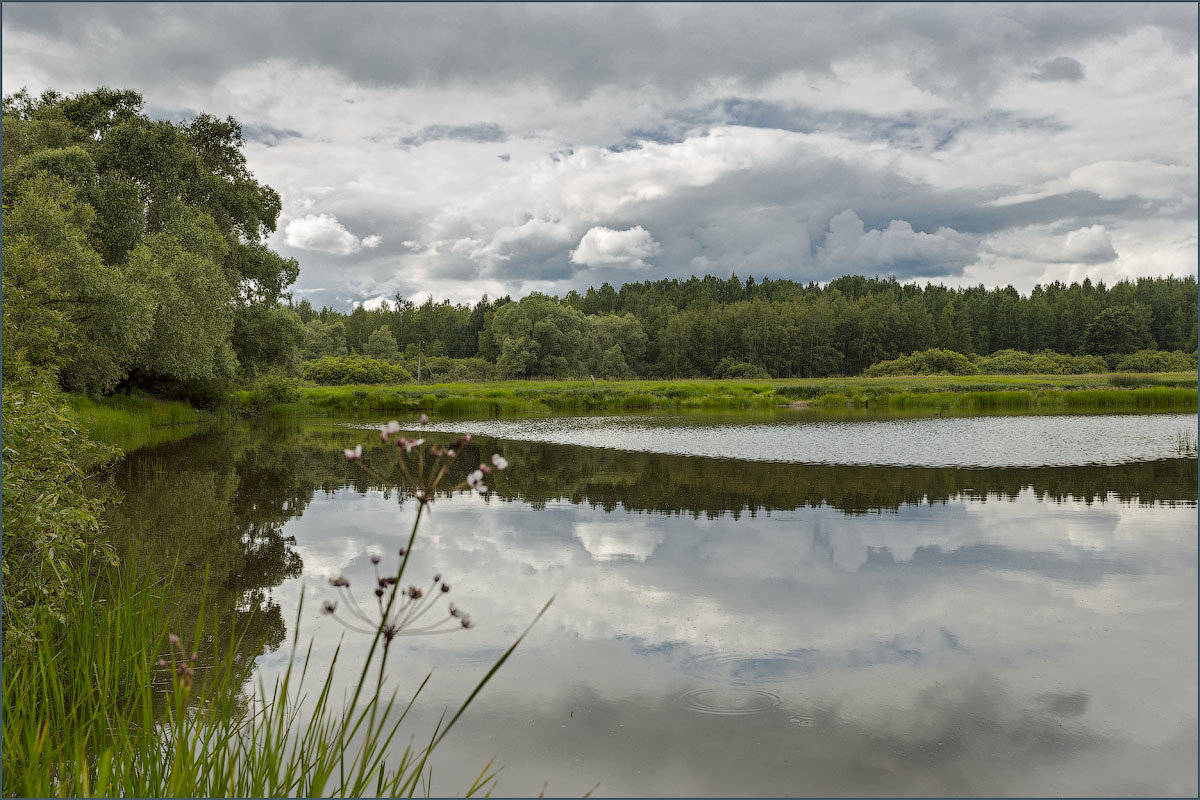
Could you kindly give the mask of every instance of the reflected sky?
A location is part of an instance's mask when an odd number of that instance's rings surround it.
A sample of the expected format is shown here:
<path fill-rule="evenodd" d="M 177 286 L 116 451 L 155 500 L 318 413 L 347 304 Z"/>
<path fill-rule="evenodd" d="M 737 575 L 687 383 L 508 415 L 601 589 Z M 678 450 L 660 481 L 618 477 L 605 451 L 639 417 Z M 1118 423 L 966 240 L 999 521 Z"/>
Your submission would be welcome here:
<path fill-rule="evenodd" d="M 422 525 L 407 577 L 418 584 L 441 572 L 477 627 L 446 636 L 400 639 L 386 682 L 406 697 L 432 669 L 434 677 L 404 727 L 418 738 L 431 732 L 444 708 L 455 708 L 552 595 L 553 606 L 444 742 L 434 761 L 434 794 L 462 793 L 492 756 L 503 766 L 496 796 L 580 796 L 598 782 L 597 796 L 1094 795 L 1194 795 L 1196 791 L 1196 460 L 1171 457 L 1106 466 L 954 468 L 775 464 L 479 437 L 469 459 L 499 450 L 513 463 L 488 495 L 441 496 Z M 341 642 L 341 664 L 359 665 L 370 642 L 315 611 L 320 600 L 335 596 L 326 579 L 343 574 L 364 601 L 374 584 L 370 553 L 392 560 L 406 539 L 416 507 L 405 493 L 365 478 L 340 453 L 362 431 L 296 425 L 246 427 L 133 455 L 117 483 L 127 497 L 114 515 L 130 538 L 213 549 L 217 538 L 264 531 L 284 546 L 287 569 L 263 570 L 265 602 L 282 610 L 289 642 L 302 590 L 301 643 L 312 637 L 318 675 Z M 227 585 L 240 588 L 257 563 L 240 556 L 237 542 L 229 548 Z M 258 656 L 259 675 L 269 681 L 287 665 L 287 645 Z M 685 448 L 720 432 L 694 425 L 670 433 Z M 207 505 L 186 493 L 219 484 L 222 497 Z M 1031 418 L 1010 418 L 1009 442 Z M 198 520 L 221 533 L 204 535 L 187 528 Z M 346 668 L 338 688 L 349 687 L 356 669 Z"/>
<path fill-rule="evenodd" d="M 555 794 L 579 795 L 601 780 L 600 795 L 877 794 L 1142 794 L 1186 794 L 1195 784 L 1195 508 L 1073 502 L 1046 503 L 1027 491 L 1007 502 L 904 506 L 899 512 L 861 517 L 822 507 L 739 518 L 699 519 L 554 503 L 536 511 L 520 501 L 500 505 L 465 495 L 441 502 L 422 533 L 413 573 L 443 571 L 479 627 L 459 635 L 407 642 L 395 674 L 399 685 L 435 667 L 435 680 L 417 724 L 433 725 L 443 705 L 453 708 L 550 596 L 557 598 L 550 612 L 447 741 L 437 763 L 445 776 L 498 755 L 506 767 L 498 794 L 533 795 L 548 779 Z M 376 493 L 343 493 L 318 501 L 289 526 L 316 596 L 331 595 L 318 579 L 343 574 L 366 591 L 371 581 L 367 553 L 394 553 L 411 512 Z M 304 620 L 319 642 L 332 642 L 340 631 L 330 619 Z M 295 598 L 297 580 L 275 594 L 286 607 Z M 351 664 L 366 641 L 347 638 Z"/>

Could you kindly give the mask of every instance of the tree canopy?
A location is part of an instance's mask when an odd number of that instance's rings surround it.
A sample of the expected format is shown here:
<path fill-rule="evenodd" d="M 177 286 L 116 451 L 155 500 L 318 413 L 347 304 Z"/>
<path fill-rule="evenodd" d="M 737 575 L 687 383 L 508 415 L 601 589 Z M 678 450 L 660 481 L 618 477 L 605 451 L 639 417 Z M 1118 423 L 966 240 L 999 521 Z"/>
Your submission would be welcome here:
<path fill-rule="evenodd" d="M 294 312 L 279 303 L 298 274 L 298 263 L 277 254 L 263 243 L 275 227 L 281 206 L 277 192 L 255 180 L 246 167 L 241 127 L 236 121 L 203 114 L 183 123 L 149 119 L 137 92 L 100 89 L 68 97 L 50 90 L 35 98 L 23 91 L 3 99 L 4 203 L 5 377 L 33 369 L 49 369 L 65 388 L 99 394 L 133 383 L 202 394 L 235 378 L 294 364 L 304 331 Z"/>
<path fill-rule="evenodd" d="M 1011 287 L 949 287 L 847 275 L 824 286 L 787 280 L 692 277 L 574 290 L 561 299 L 536 293 L 516 301 L 506 297 L 469 306 L 430 299 L 418 305 L 403 299 L 376 309 L 357 308 L 350 314 L 301 302 L 297 312 L 309 316 L 309 352 L 332 355 L 333 347 L 366 354 L 370 337 L 386 326 L 407 360 L 420 343 L 426 355 L 487 359 L 503 377 L 624 377 L 632 375 L 674 377 L 815 377 L 858 374 L 873 364 L 932 349 L 970 356 L 1020 352 L 1025 357 L 1000 360 L 1055 372 L 1072 369 L 1050 356 L 1107 357 L 1110 370 L 1123 355 L 1146 349 L 1196 353 L 1197 286 L 1195 277 L 1142 278 L 1109 285 L 1089 281 L 1040 285 L 1024 296 Z"/>

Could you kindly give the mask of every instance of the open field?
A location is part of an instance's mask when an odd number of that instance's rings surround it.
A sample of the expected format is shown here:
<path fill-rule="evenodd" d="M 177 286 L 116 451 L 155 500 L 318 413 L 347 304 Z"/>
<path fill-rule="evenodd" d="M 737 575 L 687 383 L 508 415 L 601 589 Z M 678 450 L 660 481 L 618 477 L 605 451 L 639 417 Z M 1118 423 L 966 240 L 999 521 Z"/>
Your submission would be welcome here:
<path fill-rule="evenodd" d="M 1194 410 L 1197 406 L 1196 375 L 1188 373 L 1131 374 L 938 376 L 756 380 L 644 380 L 622 381 L 509 381 L 480 384 L 454 384 L 382 386 L 301 386 L 299 402 L 276 405 L 269 412 L 276 415 L 317 415 L 362 412 L 434 412 L 444 414 L 526 414 L 657 409 L 734 409 L 767 408 L 785 405 L 839 408 L 927 409 L 996 412 L 1027 409 L 1058 410 Z M 236 392 L 230 397 L 233 409 L 250 410 L 249 392 Z"/>

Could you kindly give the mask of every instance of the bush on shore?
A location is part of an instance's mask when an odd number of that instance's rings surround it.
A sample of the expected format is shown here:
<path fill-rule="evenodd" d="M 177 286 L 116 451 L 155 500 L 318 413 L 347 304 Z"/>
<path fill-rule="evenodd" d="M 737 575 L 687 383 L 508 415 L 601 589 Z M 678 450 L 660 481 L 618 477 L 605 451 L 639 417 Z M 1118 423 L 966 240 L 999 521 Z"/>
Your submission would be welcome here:
<path fill-rule="evenodd" d="M 1190 354 L 1180 351 L 1172 351 L 1140 350 L 1120 358 L 1115 365 L 1116 372 L 1133 372 L 1142 373 L 1184 371 L 1195 371 L 1197 367 L 1197 356 L 1194 352 Z"/>
<path fill-rule="evenodd" d="M 303 367 L 303 376 L 305 380 L 324 385 L 369 384 L 401 384 L 413 382 L 413 376 L 404 367 L 366 356 L 349 355 L 347 356 L 329 356 L 305 363 Z"/>
<path fill-rule="evenodd" d="M 1108 367 L 1103 357 L 1092 355 L 1067 355 L 1044 350 L 1033 353 L 1009 349 L 1004 349 L 987 356 L 976 356 L 976 363 L 981 373 L 988 374 L 1028 374 L 1049 375 L 1090 374 L 1108 372 Z"/>
<path fill-rule="evenodd" d="M 876 363 L 863 372 L 865 377 L 876 377 L 906 375 L 973 375 L 980 371 L 967 356 L 957 352 L 935 348 L 918 352 L 895 359 Z"/>
<path fill-rule="evenodd" d="M 79 573 L 87 567 L 89 545 L 100 558 L 114 560 L 112 548 L 99 541 L 101 503 L 87 495 L 85 487 L 86 474 L 81 464 L 107 460 L 111 449 L 92 442 L 79 430 L 64 396 L 54 388 L 5 388 L 3 395 L 3 628 L 3 655 L 29 645 L 35 637 L 33 625 L 39 609 L 61 621 L 68 593 L 74 589 Z"/>
<path fill-rule="evenodd" d="M 974 355 L 968 357 L 954 351 L 931 349 L 874 364 L 862 373 L 866 377 L 917 375 L 970 375 L 974 374 L 1051 375 L 1099 374 L 1112 371 L 1149 373 L 1158 372 L 1193 371 L 1197 368 L 1196 354 L 1150 350 L 1143 350 L 1122 356 L 1110 356 L 1109 360 L 1097 355 L 1068 355 L 1046 350 L 1032 353 L 1010 349 L 1001 350 L 986 356 Z"/>

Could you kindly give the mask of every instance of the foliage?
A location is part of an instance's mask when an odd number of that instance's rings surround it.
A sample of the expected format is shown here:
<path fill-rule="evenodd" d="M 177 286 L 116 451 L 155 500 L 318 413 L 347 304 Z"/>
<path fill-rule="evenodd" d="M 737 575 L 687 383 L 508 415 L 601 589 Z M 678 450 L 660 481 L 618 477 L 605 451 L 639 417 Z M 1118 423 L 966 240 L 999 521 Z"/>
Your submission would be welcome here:
<path fill-rule="evenodd" d="M 1146 307 L 1135 308 L 1125 305 L 1116 305 L 1100 311 L 1088 325 L 1084 336 L 1087 352 L 1103 356 L 1126 353 L 1152 346 L 1153 342 L 1150 331 L 1149 311 Z"/>
<path fill-rule="evenodd" d="M 873 365 L 863 372 L 864 376 L 871 377 L 902 375 L 971 375 L 980 371 L 966 356 L 957 352 L 935 348 L 887 361 L 883 361 Z"/>
<path fill-rule="evenodd" d="M 292 309 L 277 305 L 258 304 L 245 309 L 235 316 L 231 344 L 238 357 L 242 371 L 248 376 L 256 376 L 265 372 L 276 371 L 288 374 L 299 374 L 301 349 L 306 341 L 307 332 L 299 317 Z"/>
<path fill-rule="evenodd" d="M 399 359 L 400 353 L 395 338 L 386 326 L 381 326 L 369 336 L 363 352 L 370 357 L 386 361 L 395 361 Z"/>
<path fill-rule="evenodd" d="M 65 388 L 100 396 L 118 387 L 173 387 L 175 393 L 222 394 L 232 378 L 274 368 L 294 370 L 301 336 L 294 313 L 278 306 L 283 293 L 298 275 L 298 264 L 261 244 L 274 229 L 281 203 L 275 191 L 256 182 L 247 170 L 240 125 L 201 113 L 184 124 L 150 119 L 142 113 L 143 100 L 136 92 L 101 89 L 68 97 L 49 90 L 35 99 L 23 91 L 4 99 L 3 120 L 5 155 L 3 172 L 5 293 L 21 305 L 6 315 L 5 339 L 15 345 L 9 372 L 25 364 L 54 373 Z"/>
<path fill-rule="evenodd" d="M 276 405 L 293 403 L 298 402 L 301 396 L 297 381 L 278 375 L 270 375 L 259 378 L 248 392 L 247 403 L 251 408 L 261 411 Z"/>
<path fill-rule="evenodd" d="M 330 308 L 315 310 L 303 300 L 297 308 L 324 325 L 344 322 L 344 347 L 362 353 L 370 333 L 386 325 L 409 360 L 415 357 L 419 342 L 426 356 L 480 357 L 498 365 L 506 377 L 605 377 L 606 370 L 624 376 L 614 345 L 631 374 L 649 377 L 714 377 L 723 358 L 760 367 L 773 377 L 807 378 L 857 374 L 876 363 L 935 347 L 970 355 L 1011 351 L 1038 354 L 1048 351 L 1077 357 L 1091 353 L 1085 334 L 1102 310 L 1117 307 L 1131 309 L 1135 331 L 1146 331 L 1159 348 L 1189 352 L 1196 350 L 1197 289 L 1194 277 L 1143 278 L 1107 285 L 1086 280 L 1068 285 L 1058 282 L 1036 286 L 1024 296 L 1011 287 L 994 288 L 907 284 L 891 279 L 845 276 L 822 286 L 783 280 L 709 276 L 595 287 L 561 297 L 483 299 L 473 306 L 428 300 L 419 306 L 402 298 L 370 310 L 358 307 L 349 316 Z M 541 340 L 533 335 L 532 323 L 546 317 L 554 321 Z M 554 304 L 573 313 L 550 314 Z M 1104 320 L 1093 331 L 1093 343 L 1097 343 Z M 526 307 L 501 313 L 508 304 Z"/>
<path fill-rule="evenodd" d="M 5 657 L 12 651 L 29 645 L 39 609 L 61 620 L 70 595 L 76 590 L 80 572 L 87 566 L 88 547 L 96 544 L 99 557 L 112 558 L 112 550 L 97 541 L 101 530 L 100 504 L 85 492 L 85 474 L 79 464 L 111 455 L 103 446 L 93 444 L 75 426 L 62 396 L 51 388 L 19 388 L 6 384 L 3 393 L 3 645 Z"/>
<path fill-rule="evenodd" d="M 586 322 L 583 314 L 569 307 L 561 305 L 546 295 L 534 293 L 515 303 L 507 304 L 499 309 L 482 335 L 490 335 L 499 352 L 497 365 L 501 374 L 507 377 L 552 377 L 561 378 L 579 375 L 586 339 Z"/>
<path fill-rule="evenodd" d="M 324 385 L 369 384 L 399 384 L 413 382 L 413 376 L 401 366 L 365 356 L 330 356 L 306 363 L 303 368 L 303 376 L 305 380 Z"/>
<path fill-rule="evenodd" d="M 310 319 L 305 324 L 303 352 L 303 357 L 310 360 L 326 356 L 339 356 L 347 354 L 346 341 L 346 326 L 339 318 L 326 323 L 318 319 Z"/>
<path fill-rule="evenodd" d="M 1195 371 L 1197 367 L 1197 357 L 1195 353 L 1185 353 L 1181 351 L 1169 352 L 1150 350 L 1140 350 L 1122 357 L 1117 363 L 1115 369 L 1119 372 L 1132 372 L 1145 373 L 1179 371 Z"/>
<path fill-rule="evenodd" d="M 37 368 L 56 372 L 66 388 L 93 393 L 108 392 L 127 374 L 140 348 L 150 338 L 154 317 L 150 289 L 136 277 L 136 267 L 126 264 L 106 265 L 87 241 L 96 216 L 91 207 L 77 200 L 77 190 L 58 177 L 42 172 L 22 182 L 14 194 L 5 195 L 4 234 L 5 267 L 4 272 L 5 312 L 9 320 L 5 344 L 11 341 L 20 358 Z M 42 326 L 52 326 L 52 334 Z"/>
<path fill-rule="evenodd" d="M 489 382 L 499 378 L 497 365 L 481 358 L 454 359 L 444 356 L 436 356 L 424 360 L 422 367 L 422 381 L 428 383 Z M 405 366 L 411 373 L 416 371 L 416 361 L 405 362 Z"/>
<path fill-rule="evenodd" d="M 976 363 L 981 373 L 992 374 L 1035 374 L 1056 375 L 1101 373 L 1107 371 L 1107 365 L 1103 358 L 1087 355 L 1071 356 L 1044 350 L 1034 354 L 1009 349 L 995 352 L 989 356 L 979 357 Z"/>
<path fill-rule="evenodd" d="M 721 379 L 758 378 L 769 378 L 766 370 L 759 366 L 743 362 L 737 362 L 727 356 L 719 362 L 715 371 L 715 377 Z"/>

